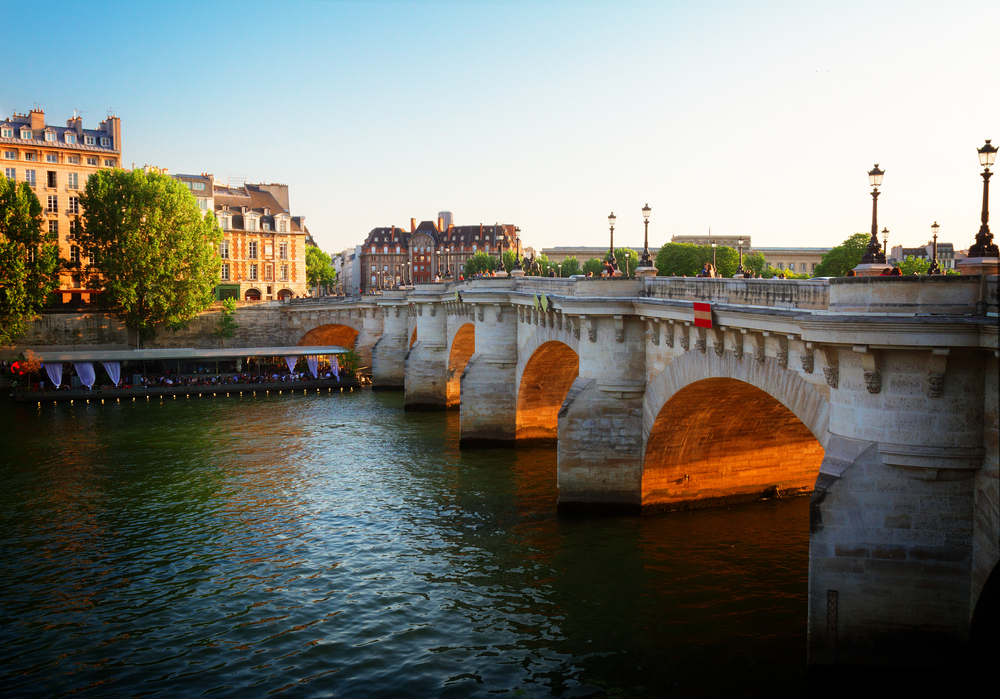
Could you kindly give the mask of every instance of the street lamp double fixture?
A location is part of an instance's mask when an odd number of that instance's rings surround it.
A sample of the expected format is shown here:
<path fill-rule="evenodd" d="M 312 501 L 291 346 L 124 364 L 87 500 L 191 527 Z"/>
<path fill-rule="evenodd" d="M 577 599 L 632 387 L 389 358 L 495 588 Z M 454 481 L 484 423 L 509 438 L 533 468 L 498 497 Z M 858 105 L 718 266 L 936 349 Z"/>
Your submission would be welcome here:
<path fill-rule="evenodd" d="M 619 268 L 614 253 L 613 236 L 616 219 L 615 213 L 611 212 L 608 217 L 608 219 L 610 230 L 610 245 L 608 257 L 608 260 L 613 270 L 618 272 Z"/>
<path fill-rule="evenodd" d="M 648 248 L 648 226 L 651 209 L 647 203 L 642 210 L 644 221 L 645 230 L 644 247 L 639 266 L 645 268 L 654 266 Z"/>
<path fill-rule="evenodd" d="M 937 257 L 937 244 L 939 225 L 936 221 L 932 225 L 932 260 L 929 268 L 927 274 L 932 275 L 938 275 L 942 274 L 941 270 L 938 264 Z"/>
<path fill-rule="evenodd" d="M 736 274 L 741 276 L 745 275 L 745 270 L 743 266 L 743 251 L 744 239 L 742 236 L 737 239 L 738 244 L 739 256 L 738 268 Z M 713 257 L 714 255 L 714 248 L 713 250 Z"/>
<path fill-rule="evenodd" d="M 515 226 L 515 259 L 514 270 L 522 270 L 522 265 L 521 260 L 523 252 L 522 249 L 522 245 L 520 237 L 520 228 Z"/>
<path fill-rule="evenodd" d="M 868 172 L 870 184 L 872 187 L 873 208 L 872 213 L 871 236 L 867 247 L 861 261 L 862 264 L 886 264 L 886 259 L 885 252 L 880 244 L 878 237 L 877 218 L 877 199 L 879 195 L 878 187 L 881 185 L 884 173 L 876 163 L 874 168 Z"/>
<path fill-rule="evenodd" d="M 980 163 L 984 170 L 982 174 L 984 183 L 981 222 L 981 227 L 975 238 L 975 244 L 969 247 L 968 258 L 995 258 L 1000 257 L 1000 250 L 993 240 L 993 236 L 989 229 L 988 222 L 989 215 L 988 204 L 989 193 L 988 184 L 992 173 L 989 168 L 994 164 L 998 148 L 991 145 L 991 140 L 987 139 L 984 146 L 977 151 L 979 155 Z"/>

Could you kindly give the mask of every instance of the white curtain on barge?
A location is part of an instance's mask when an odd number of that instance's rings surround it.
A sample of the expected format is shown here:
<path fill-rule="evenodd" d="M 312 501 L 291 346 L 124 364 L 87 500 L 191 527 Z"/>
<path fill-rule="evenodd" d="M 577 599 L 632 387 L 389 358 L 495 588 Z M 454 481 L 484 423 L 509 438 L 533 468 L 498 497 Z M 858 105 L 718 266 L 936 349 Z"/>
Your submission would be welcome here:
<path fill-rule="evenodd" d="M 92 362 L 75 362 L 74 367 L 81 383 L 91 390 L 96 378 Z"/>
<path fill-rule="evenodd" d="M 102 362 L 103 366 L 108 375 L 116 386 L 118 385 L 120 378 L 120 362 L 116 361 L 110 362 Z"/>
<path fill-rule="evenodd" d="M 63 366 L 61 362 L 57 362 L 55 363 L 44 363 L 43 365 L 47 375 L 57 389 L 61 386 L 62 378 Z"/>
<path fill-rule="evenodd" d="M 306 358 L 309 371 L 312 374 L 314 378 L 318 378 L 318 356 L 307 356 Z"/>

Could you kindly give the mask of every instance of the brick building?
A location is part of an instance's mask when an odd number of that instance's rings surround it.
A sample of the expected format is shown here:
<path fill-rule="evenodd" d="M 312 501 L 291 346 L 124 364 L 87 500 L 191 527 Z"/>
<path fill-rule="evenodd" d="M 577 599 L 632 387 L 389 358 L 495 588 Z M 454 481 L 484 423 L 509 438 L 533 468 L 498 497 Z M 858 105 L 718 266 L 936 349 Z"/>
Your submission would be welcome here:
<path fill-rule="evenodd" d="M 381 287 L 391 287 L 404 282 L 424 283 L 433 281 L 436 275 L 446 276 L 449 271 L 456 277 L 467 260 L 479 250 L 498 258 L 507 250 L 514 250 L 517 227 L 511 224 L 475 225 L 457 226 L 444 223 L 444 217 L 438 217 L 437 222 L 423 221 L 418 226 L 415 219 L 411 219 L 409 231 L 393 226 L 372 229 L 361 246 L 360 292 L 367 293 Z"/>
<path fill-rule="evenodd" d="M 79 198 L 89 176 L 101 168 L 121 167 L 121 127 L 119 118 L 111 115 L 95 129 L 84 129 L 81 118 L 77 116 L 67 120 L 65 127 L 46 124 L 44 111 L 35 108 L 26 115 L 15 113 L 0 124 L 0 159 L 5 177 L 20 182 L 28 182 L 40 200 L 48 231 L 57 236 L 61 257 L 85 265 L 90 262 L 89 254 L 76 244 L 75 225 L 82 211 Z M 86 276 L 78 271 L 61 274 L 59 287 L 54 293 L 58 302 L 90 301 L 93 291 L 85 287 Z"/>

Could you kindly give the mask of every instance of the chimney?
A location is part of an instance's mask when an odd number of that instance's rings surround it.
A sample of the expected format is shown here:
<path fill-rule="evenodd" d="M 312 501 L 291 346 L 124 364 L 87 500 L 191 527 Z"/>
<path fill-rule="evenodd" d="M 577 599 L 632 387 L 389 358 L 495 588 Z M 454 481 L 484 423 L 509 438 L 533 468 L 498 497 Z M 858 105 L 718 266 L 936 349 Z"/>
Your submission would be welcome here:
<path fill-rule="evenodd" d="M 411 234 L 415 233 L 416 227 L 416 220 L 415 218 L 411 218 L 411 224 L 410 228 Z"/>
<path fill-rule="evenodd" d="M 440 234 L 444 229 L 443 224 L 443 217 L 439 216 L 437 220 L 437 230 Z"/>
<path fill-rule="evenodd" d="M 82 118 L 78 116 L 74 116 L 74 117 L 67 120 L 67 128 L 74 130 L 77 134 L 82 136 Z"/>
<path fill-rule="evenodd" d="M 453 223 L 449 223 L 448 226 L 448 231 L 450 235 L 453 231 L 454 225 Z"/>
<path fill-rule="evenodd" d="M 40 109 L 32 109 L 30 112 L 30 126 L 33 131 L 44 129 L 45 125 L 44 115 L 44 111 Z"/>

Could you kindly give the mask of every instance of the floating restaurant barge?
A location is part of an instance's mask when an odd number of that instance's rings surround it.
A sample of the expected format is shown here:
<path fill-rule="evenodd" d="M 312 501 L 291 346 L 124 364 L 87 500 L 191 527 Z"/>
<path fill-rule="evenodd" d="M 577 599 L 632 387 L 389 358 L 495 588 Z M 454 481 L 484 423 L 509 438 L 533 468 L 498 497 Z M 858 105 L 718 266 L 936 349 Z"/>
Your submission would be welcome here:
<path fill-rule="evenodd" d="M 44 365 L 59 364 L 57 375 L 61 377 L 61 365 L 71 363 L 78 368 L 87 366 L 92 377 L 94 362 L 102 363 L 109 375 L 124 368 L 129 371 L 118 383 L 90 388 L 84 385 L 54 388 L 40 388 L 40 384 L 14 389 L 12 395 L 16 402 L 46 402 L 88 400 L 115 400 L 171 396 L 211 396 L 279 392 L 328 392 L 358 386 L 357 376 L 341 370 L 338 378 L 326 378 L 318 369 L 320 358 L 330 358 L 331 369 L 339 366 L 335 356 L 348 352 L 345 348 L 337 346 L 284 347 L 201 349 L 185 348 L 146 350 L 117 350 L 37 353 Z M 315 359 L 309 371 L 315 370 L 318 375 L 304 378 L 273 377 L 272 373 L 262 373 L 262 367 L 283 361 L 290 369 L 299 358 Z M 150 374 L 170 377 L 171 381 L 180 380 L 178 384 L 147 383 L 142 380 Z M 249 371 L 250 365 L 256 358 L 256 371 Z M 235 374 L 242 376 L 239 380 L 233 380 Z"/>

